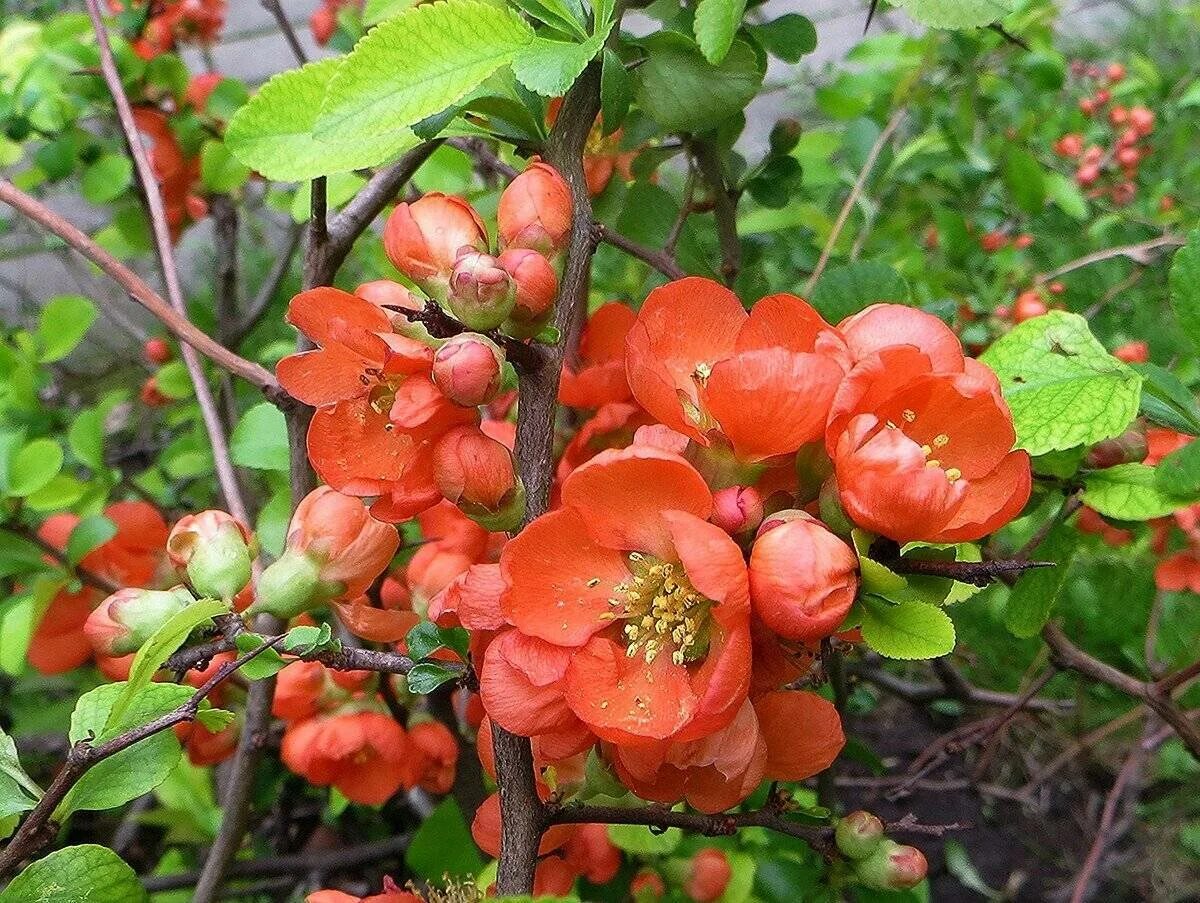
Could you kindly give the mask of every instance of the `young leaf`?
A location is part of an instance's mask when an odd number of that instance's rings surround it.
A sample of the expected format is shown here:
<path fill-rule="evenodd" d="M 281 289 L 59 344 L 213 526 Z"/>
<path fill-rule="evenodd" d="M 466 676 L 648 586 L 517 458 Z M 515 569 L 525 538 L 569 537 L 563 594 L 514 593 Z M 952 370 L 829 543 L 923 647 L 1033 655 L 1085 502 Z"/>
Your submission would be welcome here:
<path fill-rule="evenodd" d="M 677 828 L 669 828 L 664 831 L 651 831 L 648 827 L 636 825 L 608 825 L 609 840 L 621 850 L 637 855 L 648 856 L 665 856 L 677 849 L 683 838 L 682 832 Z"/>
<path fill-rule="evenodd" d="M 447 875 L 454 877 L 474 876 L 484 866 L 460 809 L 453 797 L 446 797 L 422 822 L 405 853 L 405 863 L 413 874 L 428 880 L 440 881 Z"/>
<path fill-rule="evenodd" d="M 1156 365 L 1149 363 L 1134 364 L 1134 368 L 1143 378 L 1143 388 L 1140 405 L 1141 412 L 1154 422 L 1189 435 L 1200 435 L 1200 409 L 1191 393 L 1174 374 Z"/>
<path fill-rule="evenodd" d="M 894 605 L 872 596 L 865 596 L 863 600 L 861 629 L 864 641 L 883 657 L 905 660 L 927 659 L 939 657 L 953 651 L 956 631 L 950 618 L 940 607 L 920 602 L 906 602 Z"/>
<path fill-rule="evenodd" d="M 1070 569 L 1070 564 L 1080 539 L 1079 531 L 1072 525 L 1058 524 L 1032 554 L 1034 560 L 1055 562 L 1055 567 L 1034 569 L 1024 573 L 1010 592 L 1005 611 L 1005 625 L 1015 636 L 1026 638 L 1036 636 L 1045 624 L 1064 585 Z"/>
<path fill-rule="evenodd" d="M 815 50 L 817 43 L 817 34 L 812 22 L 805 16 L 795 13 L 788 13 L 762 25 L 752 26 L 750 32 L 763 46 L 769 53 L 790 64 L 798 63 L 803 56 Z"/>
<path fill-rule="evenodd" d="M 980 359 L 995 371 L 1013 415 L 1018 447 L 1035 456 L 1116 437 L 1124 431 L 1137 414 L 1140 396 L 1141 377 L 1132 368 L 1110 355 L 1092 335 L 1085 320 L 1077 314 L 1055 311 L 1022 323 L 992 345 Z"/>
<path fill-rule="evenodd" d="M 230 121 L 225 136 L 225 146 L 241 163 L 271 179 L 283 181 L 299 181 L 374 165 L 416 145 L 419 141 L 413 133 L 402 130 L 379 134 L 323 134 L 319 141 L 313 132 L 329 84 L 345 58 L 330 58 L 273 76 L 246 105 L 240 108 Z"/>
<path fill-rule="evenodd" d="M 519 81 L 528 89 L 546 97 L 557 97 L 565 94 L 589 63 L 601 51 L 611 26 L 611 22 L 608 28 L 580 43 L 558 41 L 536 38 L 517 54 L 512 63 L 513 71 Z"/>
<path fill-rule="evenodd" d="M 407 677 L 407 683 L 409 691 L 418 695 L 428 694 L 443 684 L 458 677 L 458 672 L 446 668 L 439 664 L 422 662 L 413 666 Z"/>
<path fill-rule="evenodd" d="M 700 0 L 696 8 L 693 26 L 696 41 L 706 60 L 713 65 L 719 65 L 728 53 L 741 22 L 747 0 Z"/>
<path fill-rule="evenodd" d="M 79 344 L 97 316 L 97 312 L 94 303 L 83 296 L 67 295 L 51 299 L 42 309 L 37 332 L 40 348 L 39 361 L 43 363 L 55 362 L 67 356 Z"/>
<path fill-rule="evenodd" d="M 30 864 L 0 894 L 0 903 L 137 903 L 145 903 L 150 899 L 133 869 L 114 852 L 106 847 L 90 844 L 62 848 Z"/>
<path fill-rule="evenodd" d="M 473 0 L 449 0 L 413 7 L 379 25 L 363 37 L 330 78 L 314 131 L 320 140 L 342 142 L 390 140 L 401 143 L 415 124 L 460 100 L 535 39 L 532 29 L 513 10 Z"/>
<path fill-rule="evenodd" d="M 719 66 L 714 66 L 706 60 L 694 43 L 679 33 L 659 32 L 641 41 L 648 54 L 647 61 L 635 70 L 636 94 L 639 106 L 665 131 L 706 131 L 714 128 L 723 120 L 741 112 L 762 84 L 765 68 L 756 54 L 744 41 L 736 40 Z"/>
<path fill-rule="evenodd" d="M 247 662 L 239 669 L 241 674 L 248 680 L 261 680 L 276 674 L 288 664 L 275 649 L 268 649 Z M 261 635 L 246 632 L 238 635 L 235 643 L 240 654 L 247 653 L 260 646 L 266 641 Z"/>
<path fill-rule="evenodd" d="M 1186 501 L 1200 500 L 1200 441 L 1194 441 L 1164 457 L 1155 468 L 1155 488 L 1163 494 Z"/>
<path fill-rule="evenodd" d="M 42 790 L 26 773 L 20 763 L 15 741 L 0 729 L 0 819 L 6 818 L 15 814 L 32 809 L 43 794 Z"/>
<path fill-rule="evenodd" d="M 1086 504 L 1102 514 L 1121 520 L 1142 521 L 1168 515 L 1179 509 L 1187 506 L 1188 501 L 1164 493 L 1158 486 L 1154 468 L 1143 464 L 1131 463 L 1096 471 L 1085 478 L 1082 499 Z"/>
<path fill-rule="evenodd" d="M 10 459 L 8 471 L 8 493 L 13 496 L 27 496 L 46 485 L 61 469 L 64 457 L 63 450 L 55 440 L 50 438 L 38 438 L 28 443 Z"/>
<path fill-rule="evenodd" d="M 1171 306 L 1183 331 L 1195 346 L 1200 347 L 1200 230 L 1194 230 L 1188 235 L 1187 244 L 1177 251 L 1172 261 L 1169 277 Z"/>
<path fill-rule="evenodd" d="M 230 450 L 234 464 L 254 469 L 286 472 L 290 465 L 286 426 L 283 415 L 275 405 L 269 402 L 262 402 L 250 408 L 244 413 L 233 431 L 230 441 Z"/>
<path fill-rule="evenodd" d="M 73 566 L 77 566 L 86 555 L 114 537 L 117 531 L 116 525 L 108 518 L 102 515 L 92 515 L 81 520 L 69 534 L 65 552 L 68 563 Z"/>

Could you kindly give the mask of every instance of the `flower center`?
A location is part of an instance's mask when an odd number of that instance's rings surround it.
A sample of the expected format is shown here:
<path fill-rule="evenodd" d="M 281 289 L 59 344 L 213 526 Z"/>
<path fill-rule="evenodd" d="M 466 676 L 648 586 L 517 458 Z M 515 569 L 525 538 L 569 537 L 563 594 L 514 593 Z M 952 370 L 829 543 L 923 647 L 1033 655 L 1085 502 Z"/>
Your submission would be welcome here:
<path fill-rule="evenodd" d="M 608 602 L 615 608 L 610 617 L 626 620 L 622 631 L 626 639 L 628 657 L 643 655 L 646 662 L 651 664 L 661 653 L 668 652 L 676 665 L 698 660 L 707 652 L 709 641 L 709 614 L 712 602 L 694 588 L 680 566 L 634 552 L 629 555 L 630 578 L 614 587 L 614 595 Z"/>
<path fill-rule="evenodd" d="M 927 443 L 921 444 L 920 449 L 925 458 L 927 468 L 939 468 L 943 470 L 948 480 L 952 483 L 960 479 L 962 475 L 961 470 L 956 467 L 945 467 L 939 457 L 935 457 L 939 451 L 949 445 L 951 440 L 948 434 L 943 432 L 936 435 Z M 909 425 L 914 424 L 917 419 L 917 413 L 911 409 L 906 408 L 900 413 L 904 422 Z M 907 435 L 915 441 L 921 441 L 909 434 L 905 428 L 888 419 L 886 426 L 890 429 L 900 429 Z"/>

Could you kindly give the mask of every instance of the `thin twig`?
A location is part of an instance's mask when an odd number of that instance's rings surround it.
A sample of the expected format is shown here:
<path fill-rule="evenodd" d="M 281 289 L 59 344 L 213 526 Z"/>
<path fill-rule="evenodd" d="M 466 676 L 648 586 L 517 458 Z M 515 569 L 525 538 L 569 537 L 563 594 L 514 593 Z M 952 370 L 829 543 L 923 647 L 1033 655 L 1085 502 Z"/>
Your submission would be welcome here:
<path fill-rule="evenodd" d="M 670 279 L 680 279 L 688 275 L 678 264 L 673 256 L 664 251 L 658 251 L 636 242 L 602 223 L 597 222 L 594 227 L 597 240 L 610 245 L 644 262 Z"/>
<path fill-rule="evenodd" d="M 1118 257 L 1125 257 L 1144 267 L 1154 261 L 1157 252 L 1165 248 L 1180 247 L 1187 242 L 1183 236 L 1167 234 L 1138 243 L 1113 247 L 1093 252 L 1071 261 L 1049 272 L 1035 277 L 1035 284 L 1040 285 L 1054 280 L 1066 274 L 1093 264 Z"/>
<path fill-rule="evenodd" d="M 720 271 L 726 284 L 732 286 L 740 269 L 741 254 L 740 241 L 737 231 L 737 194 L 730 186 L 715 145 L 707 141 L 696 141 L 688 144 L 701 175 L 710 187 L 713 197 L 713 209 L 722 260 Z"/>
<path fill-rule="evenodd" d="M 807 296 L 811 293 L 827 264 L 835 246 L 847 222 L 851 211 L 865 187 L 867 181 L 884 147 L 908 114 L 902 106 L 894 112 L 872 146 L 862 168 L 840 210 L 832 230 L 823 247 L 816 266 L 801 290 L 801 294 Z"/>
<path fill-rule="evenodd" d="M 297 61 L 302 65 L 308 63 L 308 58 L 290 21 L 278 0 L 261 0 L 261 4 L 275 19 L 284 37 Z"/>

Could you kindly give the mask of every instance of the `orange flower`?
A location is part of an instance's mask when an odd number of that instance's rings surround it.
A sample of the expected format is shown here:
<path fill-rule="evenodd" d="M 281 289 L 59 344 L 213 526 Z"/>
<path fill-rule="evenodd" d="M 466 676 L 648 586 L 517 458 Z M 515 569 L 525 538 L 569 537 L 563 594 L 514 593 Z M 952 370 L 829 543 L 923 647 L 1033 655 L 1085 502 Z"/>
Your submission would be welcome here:
<path fill-rule="evenodd" d="M 964 358 L 955 334 L 930 315 L 896 305 L 876 305 L 850 319 L 842 328 L 857 363 L 838 391 L 829 416 L 825 444 L 834 464 L 840 502 L 856 524 L 899 541 L 957 542 L 978 539 L 1018 516 L 1029 497 L 1032 479 L 1028 454 L 1013 450 L 1016 432 L 994 374 L 980 363 Z"/>
<path fill-rule="evenodd" d="M 385 223 L 383 239 L 384 249 L 392 264 L 409 279 L 443 299 L 459 252 L 463 248 L 486 250 L 487 236 L 485 227 L 470 203 L 461 198 L 431 191 L 414 202 L 398 204 Z"/>
<path fill-rule="evenodd" d="M 319 288 L 297 294 L 289 307 L 288 320 L 321 347 L 281 359 L 277 371 L 281 384 L 292 395 L 317 408 L 308 431 L 308 453 L 313 466 L 324 481 L 345 494 L 378 497 L 371 509 L 376 516 L 389 521 L 404 520 L 434 503 L 440 495 L 433 477 L 431 454 L 433 442 L 455 425 L 478 422 L 478 411 L 453 404 L 431 381 L 433 349 L 420 342 L 393 333 L 387 313 L 371 302 L 334 288 Z"/>
<path fill-rule="evenodd" d="M 287 551 L 301 553 L 318 562 L 320 581 L 338 586 L 337 595 L 354 598 L 362 594 L 387 567 L 399 548 L 399 536 L 395 527 L 371 517 L 359 499 L 339 493 L 327 486 L 321 486 L 309 493 L 296 508 L 291 520 L 287 540 Z"/>
<path fill-rule="evenodd" d="M 576 468 L 602 451 L 631 445 L 639 428 L 653 423 L 652 418 L 636 404 L 624 402 L 614 402 L 601 406 L 591 418 L 583 423 L 563 451 L 557 469 L 557 480 L 561 483 Z"/>
<path fill-rule="evenodd" d="M 715 439 L 730 444 L 738 458 L 751 462 L 793 452 L 821 435 L 828 409 L 849 362 L 843 339 L 804 300 L 784 293 L 760 299 L 748 316 L 734 293 L 710 280 L 689 276 L 651 291 L 628 335 L 626 363 L 630 388 L 638 402 L 662 423 L 706 447 Z"/>
<path fill-rule="evenodd" d="M 101 598 L 99 592 L 84 586 L 77 594 L 62 589 L 53 597 L 38 623 L 30 642 L 27 654 L 28 663 L 41 674 L 50 675 L 65 673 L 88 662 L 93 656 L 93 648 L 84 628 L 93 607 Z"/>
<path fill-rule="evenodd" d="M 610 302 L 603 305 L 592 314 L 581 335 L 577 365 L 564 367 L 559 388 L 559 401 L 566 405 L 583 408 L 599 408 L 608 403 L 629 401 L 631 394 L 625 371 L 625 341 L 638 316 L 629 307 L 618 302 Z"/>
<path fill-rule="evenodd" d="M 501 600 L 505 615 L 519 632 L 504 634 L 490 645 L 481 678 L 483 702 L 495 722 L 526 736 L 571 727 L 574 718 L 603 739 L 614 743 L 702 737 L 730 723 L 745 696 L 749 677 L 748 581 L 741 551 L 725 533 L 705 520 L 712 511 L 712 496 L 701 475 L 680 457 L 651 448 L 637 446 L 602 453 L 573 472 L 562 487 L 563 507 L 537 519 L 505 546 L 500 564 L 509 588 Z"/>
<path fill-rule="evenodd" d="M 572 208 L 570 188 L 560 174 L 549 164 L 535 160 L 502 191 L 497 210 L 499 242 L 502 249 L 526 248 L 551 256 L 564 246 L 572 223 Z"/>
<path fill-rule="evenodd" d="M 450 730 L 439 721 L 427 720 L 410 725 L 408 732 L 411 750 L 419 761 L 416 785 L 429 792 L 440 795 L 448 793 L 454 785 L 458 755 L 458 744 Z"/>
<path fill-rule="evenodd" d="M 1158 589 L 1163 591 L 1200 593 L 1200 554 L 1192 550 L 1186 550 L 1174 554 L 1160 561 L 1155 570 L 1155 582 Z"/>
<path fill-rule="evenodd" d="M 600 824 L 583 824 L 575 833 L 563 848 L 563 858 L 577 873 L 591 883 L 597 885 L 604 885 L 613 880 L 619 870 L 621 863 L 621 851 L 610 841 L 606 825 Z"/>
<path fill-rule="evenodd" d="M 348 714 L 320 716 L 289 725 L 283 737 L 281 759 L 288 768 L 317 786 L 332 785 L 351 801 L 366 805 L 381 805 L 409 782 L 410 752 L 404 729 L 392 718 L 380 712 L 362 711 Z"/>
<path fill-rule="evenodd" d="M 402 890 L 391 877 L 385 876 L 382 883 L 382 893 L 364 897 L 360 897 L 336 890 L 319 890 L 308 895 L 305 899 L 305 903 L 422 903 L 422 898 L 417 894 Z"/>

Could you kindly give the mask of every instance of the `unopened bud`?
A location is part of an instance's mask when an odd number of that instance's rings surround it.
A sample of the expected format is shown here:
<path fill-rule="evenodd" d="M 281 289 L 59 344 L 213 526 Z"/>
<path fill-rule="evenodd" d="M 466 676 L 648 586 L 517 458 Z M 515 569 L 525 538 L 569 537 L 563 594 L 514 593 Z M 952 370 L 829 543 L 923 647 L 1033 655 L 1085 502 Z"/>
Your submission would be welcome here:
<path fill-rule="evenodd" d="M 1128 342 L 1118 347 L 1112 353 L 1116 358 L 1127 363 L 1146 363 L 1149 359 L 1149 351 L 1148 344 L 1144 341 L 1137 340 Z"/>
<path fill-rule="evenodd" d="M 435 353 L 432 372 L 434 382 L 448 399 L 465 407 L 475 407 L 489 403 L 496 398 L 501 388 L 505 355 L 499 346 L 486 336 L 474 333 L 464 333 L 448 339 Z"/>
<path fill-rule="evenodd" d="M 855 864 L 855 876 L 867 887 L 877 890 L 905 890 L 916 886 L 925 878 L 928 866 L 924 855 L 915 847 L 899 844 L 885 837 L 870 856 Z"/>
<path fill-rule="evenodd" d="M 120 656 L 135 652 L 169 619 L 192 604 L 194 599 L 183 586 L 164 591 L 130 588 L 122 589 L 111 595 L 92 611 L 84 625 L 84 631 L 95 650 L 100 654 L 108 656 Z"/>
<path fill-rule="evenodd" d="M 256 598 L 245 614 L 251 616 L 265 612 L 286 621 L 325 602 L 335 594 L 320 580 L 320 565 L 305 553 L 289 550 L 263 571 L 256 582 Z"/>
<path fill-rule="evenodd" d="M 412 203 L 399 203 L 385 224 L 383 242 L 388 258 L 398 270 L 436 298 L 444 299 L 449 278 L 460 250 L 464 248 L 484 249 L 487 245 L 486 230 L 472 206 L 461 198 L 432 192 Z"/>
<path fill-rule="evenodd" d="M 570 188 L 556 169 L 542 162 L 534 162 L 511 182 L 501 195 L 497 213 L 500 243 L 502 248 L 529 248 L 551 256 L 564 246 L 571 227 L 572 207 Z"/>
<path fill-rule="evenodd" d="M 220 599 L 233 599 L 250 581 L 254 542 L 252 534 L 226 511 L 210 510 L 183 517 L 173 528 L 167 542 L 168 555 L 176 568 L 185 570 L 192 585 L 202 595 Z"/>
<path fill-rule="evenodd" d="M 499 255 L 497 262 L 512 278 L 515 288 L 515 302 L 506 330 L 516 336 L 522 338 L 534 336 L 545 324 L 552 312 L 558 289 L 557 275 L 549 260 L 538 252 L 523 248 L 510 248 Z"/>
<path fill-rule="evenodd" d="M 799 121 L 789 118 L 785 118 L 776 122 L 769 135 L 769 146 L 772 154 L 778 156 L 789 154 L 796 146 L 803 131 Z"/>
<path fill-rule="evenodd" d="M 691 861 L 688 875 L 683 884 L 684 893 L 695 903 L 712 903 L 723 895 L 732 877 L 732 870 L 726 856 L 722 850 L 710 846 L 697 851 Z"/>
<path fill-rule="evenodd" d="M 524 514 L 525 498 L 524 487 L 516 473 L 511 453 L 503 444 L 485 435 L 476 428 L 464 426 L 455 429 L 446 434 L 434 449 L 434 477 L 444 496 L 475 521 L 491 531 L 506 531 L 516 528 Z"/>
<path fill-rule="evenodd" d="M 762 497 L 754 487 L 746 486 L 733 486 L 716 492 L 713 497 L 713 511 L 709 519 L 714 524 L 731 535 L 736 535 L 757 529 L 763 518 L 764 508 Z"/>
<path fill-rule="evenodd" d="M 656 903 L 666 895 L 666 886 L 661 876 L 654 870 L 646 868 L 640 871 L 631 879 L 629 890 L 630 894 L 636 903 Z"/>
<path fill-rule="evenodd" d="M 841 853 L 851 859 L 858 860 L 865 859 L 877 849 L 884 835 L 884 827 L 882 821 L 873 814 L 862 810 L 856 810 L 839 819 L 835 828 L 835 838 L 836 844 Z"/>
<path fill-rule="evenodd" d="M 450 310 L 458 320 L 472 330 L 485 331 L 499 327 L 514 309 L 516 287 L 511 276 L 499 266 L 496 258 L 478 251 L 466 250 L 458 258 L 451 272 L 448 301 Z"/>
<path fill-rule="evenodd" d="M 1086 467 L 1092 469 L 1104 469 L 1128 463 L 1140 463 L 1146 459 L 1149 449 L 1144 424 L 1136 421 L 1133 425 L 1118 437 L 1097 443 L 1088 452 L 1083 463 Z"/>

